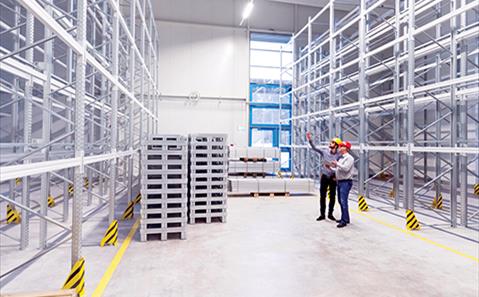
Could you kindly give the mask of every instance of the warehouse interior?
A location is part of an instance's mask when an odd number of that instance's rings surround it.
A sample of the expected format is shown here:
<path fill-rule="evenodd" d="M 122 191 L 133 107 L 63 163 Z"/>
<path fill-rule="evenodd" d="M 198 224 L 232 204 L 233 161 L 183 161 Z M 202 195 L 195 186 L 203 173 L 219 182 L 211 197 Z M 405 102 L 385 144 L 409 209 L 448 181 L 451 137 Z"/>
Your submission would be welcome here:
<path fill-rule="evenodd" d="M 11 296 L 105 296 L 465 296 L 479 296 L 479 4 L 472 0 L 0 0 L 0 296 Z M 335 167 L 345 158 L 338 153 L 330 163 L 325 156 L 336 138 L 342 139 L 338 149 L 355 160 L 345 179 Z M 333 170 L 334 187 L 322 184 L 326 170 Z M 353 183 L 343 200 L 345 180 Z M 334 218 L 320 219 L 326 207 Z M 341 227 L 346 210 L 351 218 Z"/>

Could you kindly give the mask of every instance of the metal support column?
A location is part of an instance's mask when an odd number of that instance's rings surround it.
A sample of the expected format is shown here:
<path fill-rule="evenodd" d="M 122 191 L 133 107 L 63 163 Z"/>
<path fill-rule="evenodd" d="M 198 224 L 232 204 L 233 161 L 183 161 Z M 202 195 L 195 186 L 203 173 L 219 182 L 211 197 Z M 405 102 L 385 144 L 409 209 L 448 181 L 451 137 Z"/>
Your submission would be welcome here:
<path fill-rule="evenodd" d="M 75 101 L 75 158 L 84 158 L 84 125 L 85 119 L 84 115 L 85 105 L 85 82 L 86 60 L 86 32 L 87 10 L 87 0 L 78 0 L 77 7 L 77 40 L 81 47 L 82 53 L 77 53 L 76 66 Z M 84 166 L 82 165 L 74 168 L 74 192 L 72 218 L 72 246 L 71 265 L 73 266 L 81 257 L 82 233 L 82 221 L 83 199 L 82 195 L 83 189 L 83 182 Z"/>
<path fill-rule="evenodd" d="M 360 195 L 364 195 L 365 189 L 365 182 L 367 173 L 366 170 L 366 153 L 365 149 L 366 131 L 366 118 L 364 102 L 365 98 L 366 86 L 365 59 L 366 35 L 365 37 L 366 29 L 366 0 L 361 0 L 360 5 L 359 32 L 359 72 L 358 86 L 359 116 L 360 127 L 359 130 L 359 170 L 358 193 Z"/>
<path fill-rule="evenodd" d="M 51 108 L 51 81 L 52 67 L 53 45 L 53 39 L 44 43 L 44 63 L 43 67 L 46 80 L 43 89 L 43 93 L 42 132 L 42 140 L 44 144 L 50 143 L 51 123 L 51 115 L 49 111 Z M 50 173 L 43 173 L 41 177 L 40 206 L 40 214 L 46 217 L 48 209 L 47 199 L 50 191 Z M 40 228 L 39 245 L 43 250 L 47 245 L 47 222 L 44 220 L 40 220 Z M 49 160 L 49 150 L 51 149 L 47 146 L 41 151 L 45 161 Z M 44 34 L 46 39 L 52 37 L 52 33 L 46 26 Z M 52 13 L 52 8 L 51 3 L 46 6 L 46 11 L 50 16 Z"/>
<path fill-rule="evenodd" d="M 450 203 L 451 227 L 457 227 L 457 194 L 458 172 L 458 167 L 459 165 L 457 153 L 453 152 L 450 155 L 452 165 L 450 179 Z M 450 87 L 450 100 L 451 110 L 450 133 L 451 133 L 450 140 L 450 147 L 457 147 L 457 120 L 458 110 L 456 94 L 456 85 L 454 82 Z M 456 37 L 457 31 L 456 22 L 456 18 L 452 17 L 450 21 L 451 32 L 450 37 L 450 49 L 451 53 L 450 68 L 450 76 L 451 80 L 455 79 L 457 75 L 457 44 Z M 450 7 L 451 11 L 455 11 L 456 7 L 456 0 L 450 0 Z"/>
<path fill-rule="evenodd" d="M 119 91 L 117 86 L 113 86 L 111 100 L 111 153 L 117 153 L 118 124 L 118 111 Z M 114 79 L 118 79 L 119 67 L 119 19 L 117 14 L 115 11 L 112 21 L 113 25 L 112 32 L 112 74 Z M 118 172 L 117 163 L 118 159 L 115 157 L 110 162 L 111 177 L 109 187 L 109 224 L 115 219 L 116 184 L 116 180 Z"/>
<path fill-rule="evenodd" d="M 406 159 L 405 186 L 405 208 L 408 209 L 414 210 L 414 157 L 413 153 L 414 143 L 414 128 L 415 112 L 414 97 L 415 75 L 415 58 L 414 54 L 415 48 L 414 30 L 415 26 L 415 0 L 408 0 L 408 26 L 407 43 L 408 47 L 407 82 L 408 99 L 407 104 L 407 139 L 406 146 L 407 150 L 406 155 Z"/>

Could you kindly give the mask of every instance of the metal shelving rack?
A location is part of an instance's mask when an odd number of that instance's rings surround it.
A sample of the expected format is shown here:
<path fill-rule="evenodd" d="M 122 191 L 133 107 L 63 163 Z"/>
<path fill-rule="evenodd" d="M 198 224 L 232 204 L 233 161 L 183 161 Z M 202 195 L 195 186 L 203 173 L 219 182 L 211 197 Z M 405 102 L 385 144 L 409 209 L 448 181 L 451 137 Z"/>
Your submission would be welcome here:
<path fill-rule="evenodd" d="M 439 0 L 390 0 L 358 1 L 357 8 L 346 14 L 335 9 L 336 1 L 332 0 L 299 31 L 293 36 L 294 62 L 282 68 L 281 77 L 293 75 L 293 89 L 281 96 L 293 95 L 293 115 L 291 119 L 293 127 L 293 173 L 300 176 L 317 177 L 319 163 L 318 157 L 307 145 L 305 133 L 311 131 L 319 144 L 326 145 L 329 139 L 338 136 L 351 141 L 358 171 L 357 190 L 358 194 L 387 203 L 396 209 L 403 208 L 430 214 L 432 197 L 442 194 L 445 205 L 443 210 L 434 210 L 434 216 L 448 222 L 454 227 L 458 224 L 479 229 L 479 198 L 473 194 L 473 185 L 479 181 L 479 39 L 477 2 L 466 0 L 443 1 Z M 329 17 L 329 26 L 318 21 Z"/>
<path fill-rule="evenodd" d="M 64 237 L 71 233 L 71 260 L 73 264 L 82 256 L 82 222 L 92 213 L 92 209 L 109 205 L 109 223 L 115 219 L 116 201 L 125 191 L 129 199 L 133 199 L 132 189 L 136 187 L 140 172 L 138 149 L 145 136 L 157 130 L 158 90 L 158 35 L 150 0 L 110 0 L 100 1 L 78 0 L 57 1 L 15 0 L 0 0 L 0 99 L 1 138 L 0 200 L 2 213 L 7 203 L 14 205 L 21 214 L 21 226 L 2 226 L 2 236 L 6 228 L 19 228 L 19 249 L 25 249 L 30 245 L 29 222 L 33 216 L 40 218 L 39 247 L 47 250 L 53 246 L 47 223 L 52 223 L 64 229 Z M 60 222 L 47 207 L 47 196 L 59 187 L 63 196 Z M 68 195 L 68 184 L 73 184 L 73 196 Z M 89 186 L 84 190 L 84 177 L 89 179 Z"/>

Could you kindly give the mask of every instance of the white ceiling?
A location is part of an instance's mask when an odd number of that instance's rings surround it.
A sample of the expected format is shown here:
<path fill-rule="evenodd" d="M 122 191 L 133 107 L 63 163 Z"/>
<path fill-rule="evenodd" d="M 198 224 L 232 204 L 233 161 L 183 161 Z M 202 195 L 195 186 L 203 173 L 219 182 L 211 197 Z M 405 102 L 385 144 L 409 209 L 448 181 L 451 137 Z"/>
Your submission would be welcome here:
<path fill-rule="evenodd" d="M 152 3 L 152 8 L 156 19 L 160 21 L 188 23 L 208 25 L 231 26 L 237 27 L 241 21 L 241 14 L 248 0 L 154 0 Z M 328 3 L 328 0 L 255 0 L 255 7 L 248 21 L 249 28 L 257 30 L 265 30 L 283 32 L 295 32 L 304 26 L 310 16 L 314 16 L 324 5 Z M 335 6 L 335 8 L 343 11 L 342 13 L 338 11 L 338 17 L 346 10 L 349 11 L 356 6 L 350 5 L 346 8 Z M 319 19 L 317 24 L 322 23 L 328 24 L 328 14 L 324 14 L 324 19 Z M 352 2 L 359 2 L 356 0 L 341 0 L 341 3 Z"/>
<path fill-rule="evenodd" d="M 280 2 L 292 4 L 293 4 L 316 7 L 323 7 L 329 2 L 331 1 L 327 0 L 267 0 L 269 1 Z M 359 0 L 342 0 L 340 1 L 336 1 L 335 5 L 337 9 L 345 10 L 349 10 L 353 8 L 359 4 Z"/>

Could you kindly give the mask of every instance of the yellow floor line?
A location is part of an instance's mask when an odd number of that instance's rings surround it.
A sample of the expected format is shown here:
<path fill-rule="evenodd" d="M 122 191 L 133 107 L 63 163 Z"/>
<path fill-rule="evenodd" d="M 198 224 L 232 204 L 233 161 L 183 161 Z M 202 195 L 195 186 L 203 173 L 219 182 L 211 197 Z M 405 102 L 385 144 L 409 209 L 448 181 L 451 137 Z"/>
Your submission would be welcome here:
<path fill-rule="evenodd" d="M 363 212 L 352 209 L 349 210 L 355 213 L 359 214 L 375 222 L 387 227 L 408 235 L 415 238 L 423 241 L 430 244 L 448 251 L 460 256 L 474 261 L 479 263 L 479 258 L 473 256 L 459 251 L 455 249 L 429 239 L 416 233 L 417 231 L 411 231 L 404 229 L 392 224 L 381 220 Z"/>
<path fill-rule="evenodd" d="M 109 266 L 105 272 L 95 290 L 92 295 L 92 297 L 101 297 L 103 294 L 113 274 L 120 262 L 134 235 L 139 226 L 140 221 L 138 218 L 132 227 L 129 232 L 126 238 L 123 242 L 120 248 L 115 255 Z"/>

